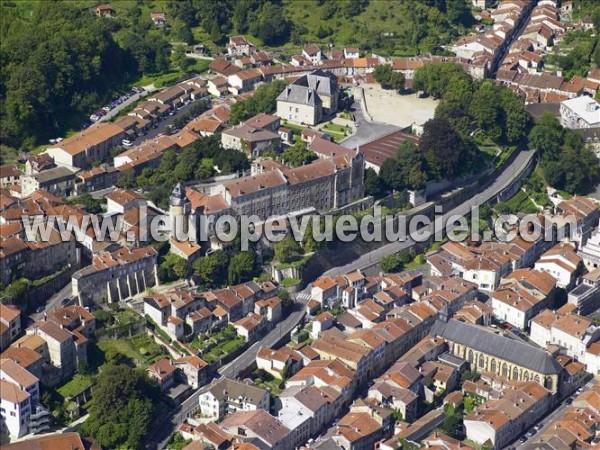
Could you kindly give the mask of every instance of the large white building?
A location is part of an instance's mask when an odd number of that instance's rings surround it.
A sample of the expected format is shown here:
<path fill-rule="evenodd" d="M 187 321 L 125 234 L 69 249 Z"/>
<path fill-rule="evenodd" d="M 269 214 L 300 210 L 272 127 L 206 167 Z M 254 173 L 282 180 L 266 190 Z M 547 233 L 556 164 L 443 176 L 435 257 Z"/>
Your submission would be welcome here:
<path fill-rule="evenodd" d="M 600 104 L 595 100 L 588 96 L 581 96 L 561 102 L 560 107 L 561 122 L 563 126 L 573 129 L 589 128 L 600 126 Z"/>
<path fill-rule="evenodd" d="M 293 83 L 287 86 L 277 99 L 277 116 L 289 121 L 309 125 L 315 125 L 322 121 L 324 117 L 337 112 L 340 92 L 336 76 L 331 73 L 319 69 L 307 75 L 302 76 Z"/>
<path fill-rule="evenodd" d="M 260 409 L 269 410 L 270 404 L 270 397 L 267 391 L 259 388 L 233 379 L 226 378 L 222 378 L 217 381 L 206 388 L 206 389 L 199 397 L 200 412 L 202 416 L 214 420 L 219 420 L 229 413 L 237 411 L 252 411 Z"/>

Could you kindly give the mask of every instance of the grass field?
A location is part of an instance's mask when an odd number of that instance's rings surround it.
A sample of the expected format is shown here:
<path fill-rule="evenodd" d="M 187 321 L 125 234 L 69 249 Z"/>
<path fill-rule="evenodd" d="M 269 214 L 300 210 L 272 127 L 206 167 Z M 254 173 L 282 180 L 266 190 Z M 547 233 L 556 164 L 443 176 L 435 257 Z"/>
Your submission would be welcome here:
<path fill-rule="evenodd" d="M 166 355 L 166 350 L 151 339 L 148 335 L 142 333 L 130 338 L 112 339 L 100 340 L 97 345 L 104 355 L 111 349 L 116 352 L 134 361 L 136 365 L 147 366 Z"/>
<path fill-rule="evenodd" d="M 93 385 L 93 380 L 91 376 L 79 374 L 75 374 L 73 378 L 69 381 L 61 386 L 57 388 L 57 392 L 65 398 L 74 397 L 88 388 Z"/>

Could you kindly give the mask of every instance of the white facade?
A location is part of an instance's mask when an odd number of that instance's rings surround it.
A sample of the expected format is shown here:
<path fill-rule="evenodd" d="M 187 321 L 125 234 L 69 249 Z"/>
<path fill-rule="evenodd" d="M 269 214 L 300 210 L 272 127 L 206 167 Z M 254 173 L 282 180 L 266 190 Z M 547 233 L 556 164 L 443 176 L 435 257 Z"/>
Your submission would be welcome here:
<path fill-rule="evenodd" d="M 14 438 L 20 437 L 28 433 L 28 427 L 29 417 L 31 413 L 30 396 L 27 392 L 23 391 L 16 385 L 7 381 L 0 381 L 0 428 L 3 433 L 7 433 Z"/>
<path fill-rule="evenodd" d="M 561 102 L 560 107 L 561 122 L 564 127 L 574 129 L 578 129 L 596 127 L 600 126 L 600 104 L 592 98 L 587 96 L 581 96 Z"/>
<path fill-rule="evenodd" d="M 479 290 L 488 291 L 492 291 L 496 289 L 500 281 L 502 275 L 498 271 L 478 269 L 468 269 L 463 272 L 462 278 L 465 280 L 476 284 Z"/>
<path fill-rule="evenodd" d="M 520 329 L 526 330 L 529 319 L 532 314 L 532 310 L 524 311 L 519 309 L 493 297 L 491 305 L 493 309 L 494 316 L 509 323 L 510 324 Z"/>
<path fill-rule="evenodd" d="M 552 335 L 551 328 L 538 324 L 536 321 L 532 321 L 530 331 L 530 340 L 536 344 L 543 348 L 547 346 L 552 340 Z"/>
<path fill-rule="evenodd" d="M 548 261 L 541 261 L 536 262 L 534 266 L 536 270 L 541 270 L 546 272 L 553 276 L 557 281 L 557 287 L 567 288 L 571 287 L 574 281 L 575 268 L 571 269 L 564 266 L 556 262 Z"/>

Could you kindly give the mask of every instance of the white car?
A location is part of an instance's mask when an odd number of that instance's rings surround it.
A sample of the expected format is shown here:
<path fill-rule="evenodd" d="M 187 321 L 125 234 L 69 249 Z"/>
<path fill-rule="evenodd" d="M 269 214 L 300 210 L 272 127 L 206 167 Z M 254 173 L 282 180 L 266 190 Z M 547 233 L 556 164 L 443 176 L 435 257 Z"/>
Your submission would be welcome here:
<path fill-rule="evenodd" d="M 99 117 L 95 114 L 90 116 L 90 120 L 93 122 L 97 122 L 99 119 Z"/>
<path fill-rule="evenodd" d="M 125 139 L 124 138 L 121 142 L 123 146 L 128 147 L 130 147 L 134 144 L 129 140 Z"/>
<path fill-rule="evenodd" d="M 56 137 L 56 142 L 58 143 L 62 141 L 64 139 L 62 137 L 58 137 L 57 139 Z"/>

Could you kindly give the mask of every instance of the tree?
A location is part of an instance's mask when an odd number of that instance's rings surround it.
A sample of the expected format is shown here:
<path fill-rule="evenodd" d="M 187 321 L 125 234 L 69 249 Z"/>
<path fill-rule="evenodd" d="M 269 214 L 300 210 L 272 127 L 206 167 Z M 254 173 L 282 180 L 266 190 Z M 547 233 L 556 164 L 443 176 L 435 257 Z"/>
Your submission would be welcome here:
<path fill-rule="evenodd" d="M 484 130 L 492 139 L 497 140 L 502 136 L 502 129 L 500 123 L 500 109 L 498 108 L 499 100 L 498 92 L 495 85 L 488 81 L 484 81 L 475 92 L 473 96 L 470 108 L 470 114 L 476 121 L 478 126 Z"/>
<path fill-rule="evenodd" d="M 262 7 L 260 15 L 260 22 L 258 32 L 258 36 L 268 45 L 279 45 L 285 42 L 289 37 L 291 27 L 285 16 L 284 12 L 281 6 L 275 4 L 270 2 L 265 2 Z"/>
<path fill-rule="evenodd" d="M 254 258 L 252 253 L 248 251 L 241 251 L 231 258 L 228 269 L 228 283 L 232 285 L 240 283 L 250 279 L 254 271 Z"/>
<path fill-rule="evenodd" d="M 284 161 L 289 165 L 293 167 L 296 167 L 307 164 L 318 158 L 315 153 L 308 149 L 306 143 L 300 140 L 290 146 L 288 146 L 283 152 L 281 156 Z"/>
<path fill-rule="evenodd" d="M 276 100 L 279 95 L 288 84 L 282 80 L 276 80 L 269 83 L 265 83 L 259 86 L 251 97 L 237 102 L 231 108 L 230 124 L 235 125 L 261 112 L 270 113 L 274 112 L 277 104 Z"/>
<path fill-rule="evenodd" d="M 501 102 L 504 115 L 504 124 L 505 128 L 504 132 L 505 138 L 509 143 L 516 143 L 525 137 L 529 128 L 531 121 L 531 117 L 526 109 L 525 105 L 513 92 L 508 89 L 501 89 Z"/>
<path fill-rule="evenodd" d="M 380 84 L 383 89 L 392 89 L 399 92 L 404 89 L 405 79 L 404 75 L 400 72 L 394 72 L 391 65 L 383 64 L 378 66 L 377 67 L 373 74 L 376 81 Z"/>
<path fill-rule="evenodd" d="M 435 179 L 440 179 L 445 178 L 452 179 L 459 175 L 468 153 L 468 148 L 446 119 L 435 118 L 428 121 L 424 124 L 423 131 L 419 146 L 419 150 L 424 156 L 430 176 Z"/>
<path fill-rule="evenodd" d="M 207 288 L 212 288 L 219 285 L 221 280 L 223 280 L 223 275 L 228 263 L 227 255 L 222 251 L 217 251 L 209 255 L 198 258 L 193 264 L 193 268 L 196 274 L 201 278 L 203 286 Z"/>
<path fill-rule="evenodd" d="M 293 261 L 297 259 L 303 254 L 303 250 L 299 243 L 297 242 L 291 234 L 289 234 L 282 240 L 274 244 L 274 255 L 275 259 L 281 262 L 289 262 Z"/>
<path fill-rule="evenodd" d="M 392 254 L 382 258 L 379 264 L 380 267 L 383 272 L 388 273 L 400 271 L 402 268 L 402 264 L 397 255 L 398 254 Z"/>
<path fill-rule="evenodd" d="M 381 179 L 375 171 L 375 170 L 371 168 L 367 168 L 364 172 L 364 178 L 363 185 L 365 190 L 365 194 L 377 198 L 381 197 L 383 188 Z"/>
<path fill-rule="evenodd" d="M 2 293 L 8 303 L 17 304 L 21 304 L 25 295 L 29 289 L 29 281 L 24 278 L 19 278 L 11 283 L 3 289 Z"/>
<path fill-rule="evenodd" d="M 564 133 L 559 121 L 552 113 L 544 113 L 541 117 L 536 125 L 532 129 L 529 134 L 529 142 L 531 147 L 537 149 L 540 153 L 542 158 L 548 160 L 557 159 L 564 141 Z"/>
<path fill-rule="evenodd" d="M 167 282 L 176 280 L 187 276 L 189 272 L 189 266 L 186 260 L 172 253 L 168 253 L 163 259 L 159 267 L 158 274 L 162 282 Z"/>
<path fill-rule="evenodd" d="M 158 387 L 148 379 L 143 370 L 134 369 L 124 365 L 111 365 L 104 368 L 94 388 L 94 395 L 89 412 L 90 416 L 82 426 L 82 432 L 95 437 L 99 445 L 105 448 L 115 448 L 124 446 L 130 448 L 141 448 L 144 436 L 148 434 L 155 409 L 154 405 L 158 398 Z"/>
<path fill-rule="evenodd" d="M 428 64 L 416 70 L 413 81 L 413 88 L 417 91 L 422 91 L 437 98 L 442 97 L 445 93 L 447 88 L 458 78 L 468 80 L 472 79 L 463 69 L 461 65 L 453 63 L 435 63 L 433 64 Z"/>

